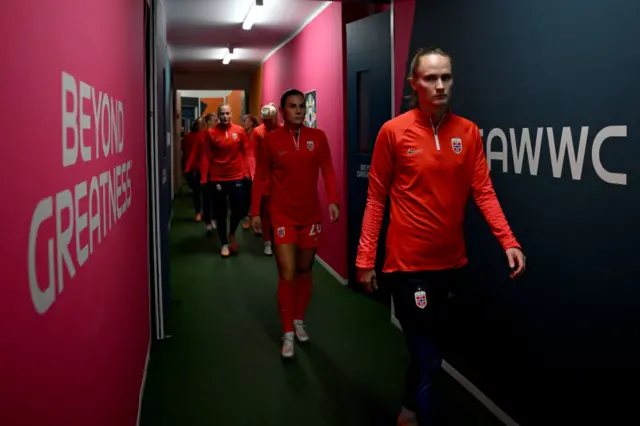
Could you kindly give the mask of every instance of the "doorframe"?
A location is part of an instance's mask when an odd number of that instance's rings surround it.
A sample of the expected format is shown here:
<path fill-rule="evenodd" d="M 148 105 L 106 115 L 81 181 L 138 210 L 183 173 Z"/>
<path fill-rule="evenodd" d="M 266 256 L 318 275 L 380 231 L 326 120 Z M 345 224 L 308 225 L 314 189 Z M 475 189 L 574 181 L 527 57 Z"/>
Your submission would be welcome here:
<path fill-rule="evenodd" d="M 157 84 L 156 44 L 157 32 L 157 1 L 148 1 L 149 11 L 145 40 L 145 82 L 146 128 L 147 194 L 147 209 L 149 225 L 148 231 L 149 243 L 148 249 L 150 321 L 151 336 L 158 340 L 165 339 L 163 302 L 162 298 L 162 277 L 160 261 L 160 243 L 159 196 L 158 155 Z"/>

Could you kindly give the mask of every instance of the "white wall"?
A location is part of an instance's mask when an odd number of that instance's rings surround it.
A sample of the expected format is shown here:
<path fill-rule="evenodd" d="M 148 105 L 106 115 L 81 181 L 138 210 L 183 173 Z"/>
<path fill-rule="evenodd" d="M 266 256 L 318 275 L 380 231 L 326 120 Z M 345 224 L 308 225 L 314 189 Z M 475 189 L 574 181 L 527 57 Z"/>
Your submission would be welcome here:
<path fill-rule="evenodd" d="M 228 72 L 230 71 L 212 73 L 206 72 L 190 72 L 176 71 L 173 75 L 176 89 L 181 90 L 209 90 L 213 89 L 224 90 L 242 90 L 249 91 L 251 87 L 253 72 L 239 73 Z"/>
<path fill-rule="evenodd" d="M 231 92 L 231 90 L 178 90 L 181 97 L 206 98 L 226 98 Z"/>

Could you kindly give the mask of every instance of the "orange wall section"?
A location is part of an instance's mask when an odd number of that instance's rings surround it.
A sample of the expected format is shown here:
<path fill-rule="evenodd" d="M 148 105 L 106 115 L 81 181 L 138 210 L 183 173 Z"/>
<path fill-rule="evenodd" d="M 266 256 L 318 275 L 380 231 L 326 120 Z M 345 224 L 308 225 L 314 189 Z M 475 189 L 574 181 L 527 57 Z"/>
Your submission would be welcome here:
<path fill-rule="evenodd" d="M 229 106 L 230 106 L 232 115 L 232 123 L 237 124 L 241 124 L 241 120 L 244 113 L 244 109 L 243 105 L 244 101 L 244 91 L 240 90 L 234 90 L 227 96 L 226 101 Z"/>
<path fill-rule="evenodd" d="M 263 66 L 261 65 L 256 71 L 253 76 L 251 88 L 249 95 L 250 104 L 249 107 L 250 114 L 259 117 L 262 104 L 261 96 L 262 92 L 262 76 Z"/>
<path fill-rule="evenodd" d="M 203 102 L 208 105 L 207 106 L 206 108 L 202 113 L 203 118 L 206 115 L 210 113 L 217 113 L 218 107 L 225 102 L 225 98 L 201 98 L 201 102 Z"/>

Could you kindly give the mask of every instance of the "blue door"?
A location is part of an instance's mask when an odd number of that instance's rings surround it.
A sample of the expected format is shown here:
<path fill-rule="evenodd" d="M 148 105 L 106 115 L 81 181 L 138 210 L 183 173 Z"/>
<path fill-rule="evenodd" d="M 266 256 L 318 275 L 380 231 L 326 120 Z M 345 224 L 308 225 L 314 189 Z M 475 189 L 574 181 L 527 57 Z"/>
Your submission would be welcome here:
<path fill-rule="evenodd" d="M 346 56 L 347 72 L 347 137 L 348 183 L 349 281 L 354 289 L 360 288 L 355 279 L 355 261 L 368 189 L 368 172 L 377 133 L 381 127 L 392 115 L 391 73 L 392 59 L 390 12 L 386 11 L 346 24 L 347 52 Z M 384 244 L 388 219 L 385 218 L 380 236 L 377 260 L 377 269 L 381 268 L 384 257 Z M 372 296 L 388 304 L 389 298 L 385 291 Z"/>

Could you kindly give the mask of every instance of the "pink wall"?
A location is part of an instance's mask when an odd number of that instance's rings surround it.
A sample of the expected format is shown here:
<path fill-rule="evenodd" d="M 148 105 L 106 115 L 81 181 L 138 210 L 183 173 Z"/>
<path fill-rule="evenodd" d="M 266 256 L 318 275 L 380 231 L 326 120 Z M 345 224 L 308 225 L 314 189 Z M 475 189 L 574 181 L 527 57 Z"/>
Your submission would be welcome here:
<path fill-rule="evenodd" d="M 318 255 L 343 277 L 348 276 L 346 190 L 346 173 L 344 103 L 344 75 L 342 5 L 334 2 L 317 17 L 298 35 L 267 60 L 263 66 L 261 103 L 273 102 L 279 104 L 281 94 L 289 88 L 296 88 L 304 92 L 316 89 L 317 100 L 317 126 L 326 133 L 332 151 L 332 155 L 341 197 L 341 218 L 339 222 L 331 225 L 327 222 L 323 225 L 324 239 Z M 319 190 L 326 217 L 328 205 L 323 181 L 320 179 Z"/>
<path fill-rule="evenodd" d="M 4 4 L 4 21 L 0 29 L 0 92 L 3 96 L 3 152 L 0 176 L 3 187 L 0 213 L 2 274 L 0 305 L 0 395 L 0 424 L 16 426 L 36 425 L 95 426 L 135 425 L 140 387 L 149 340 L 144 78 L 143 1 L 119 0 L 89 2 L 82 0 L 46 0 L 38 2 L 11 2 Z M 108 188 L 112 187 L 117 213 L 114 217 Z M 100 144 L 96 150 L 96 121 L 100 127 Z M 100 121 L 94 118 L 94 101 L 100 114 Z M 107 154 L 103 153 L 102 129 L 105 137 Z"/>
<path fill-rule="evenodd" d="M 408 74 L 407 63 L 409 56 L 414 53 L 409 51 L 414 19 L 415 5 L 415 0 L 394 0 L 393 6 L 394 44 L 394 82 L 395 104 L 396 114 L 400 113 L 404 86 Z"/>

